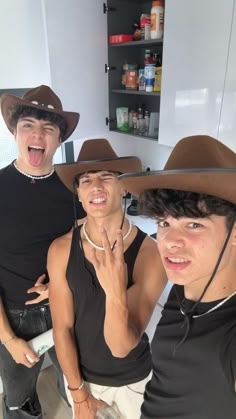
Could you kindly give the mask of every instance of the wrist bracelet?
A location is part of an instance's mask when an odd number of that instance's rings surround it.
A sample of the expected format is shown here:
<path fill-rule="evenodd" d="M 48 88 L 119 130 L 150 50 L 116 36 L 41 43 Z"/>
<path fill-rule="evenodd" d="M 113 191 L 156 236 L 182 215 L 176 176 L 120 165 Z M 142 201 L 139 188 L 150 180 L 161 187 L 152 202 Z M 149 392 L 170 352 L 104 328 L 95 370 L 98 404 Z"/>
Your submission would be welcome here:
<path fill-rule="evenodd" d="M 6 346 L 10 341 L 16 338 L 16 337 L 14 334 L 13 336 L 8 339 L 9 340 L 3 341 L 1 340 L 2 345 Z"/>
<path fill-rule="evenodd" d="M 84 380 L 82 379 L 81 383 L 78 387 L 74 388 L 70 387 L 69 385 L 67 386 L 68 390 L 73 391 L 71 392 L 75 391 L 80 390 L 84 387 Z"/>
<path fill-rule="evenodd" d="M 77 401 L 73 400 L 73 403 L 76 404 L 81 404 L 88 400 L 90 394 L 88 393 L 85 399 L 81 401 Z"/>

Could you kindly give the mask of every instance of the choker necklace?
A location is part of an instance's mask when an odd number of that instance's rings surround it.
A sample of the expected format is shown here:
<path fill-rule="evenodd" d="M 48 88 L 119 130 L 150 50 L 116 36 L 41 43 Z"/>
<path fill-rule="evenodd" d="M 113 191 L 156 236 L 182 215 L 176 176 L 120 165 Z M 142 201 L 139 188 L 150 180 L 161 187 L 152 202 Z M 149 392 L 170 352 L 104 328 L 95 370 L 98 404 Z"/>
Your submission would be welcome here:
<path fill-rule="evenodd" d="M 83 223 L 82 227 L 83 233 L 86 239 L 95 249 L 104 251 L 105 250 L 103 246 L 100 246 L 93 242 L 89 236 L 86 230 L 86 228 L 87 220 Z M 133 225 L 132 224 L 130 221 L 130 220 L 127 219 L 129 224 L 129 228 L 127 232 L 123 237 L 123 241 L 127 240 L 126 239 L 130 234 L 132 230 Z M 112 245 L 111 248 L 113 247 Z"/>
<path fill-rule="evenodd" d="M 194 315 L 190 317 L 195 318 L 196 318 L 204 316 L 214 311 L 218 308 L 220 307 L 230 299 L 236 294 L 236 291 L 235 291 L 220 302 L 215 306 L 210 309 L 206 312 L 198 315 Z M 180 310 L 183 315 L 185 315 L 185 314 L 181 307 L 180 306 Z"/>
<path fill-rule="evenodd" d="M 45 174 L 47 175 L 37 176 L 31 175 L 25 172 L 18 168 L 15 161 L 13 163 L 16 170 L 23 175 L 31 179 L 31 183 L 34 184 L 36 183 L 36 180 L 40 180 L 45 179 L 51 176 L 54 172 L 54 168 L 53 166 L 50 172 L 51 173 Z"/>

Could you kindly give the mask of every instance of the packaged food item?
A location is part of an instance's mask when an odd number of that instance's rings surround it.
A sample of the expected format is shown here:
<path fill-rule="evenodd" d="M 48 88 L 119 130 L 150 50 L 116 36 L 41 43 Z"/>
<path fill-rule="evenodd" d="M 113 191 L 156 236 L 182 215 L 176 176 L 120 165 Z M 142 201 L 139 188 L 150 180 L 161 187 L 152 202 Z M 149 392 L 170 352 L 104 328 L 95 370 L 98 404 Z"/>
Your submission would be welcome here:
<path fill-rule="evenodd" d="M 155 75 L 153 91 L 156 92 L 160 92 L 161 90 L 161 85 L 162 71 L 162 67 L 155 67 Z"/>
<path fill-rule="evenodd" d="M 145 40 L 149 40 L 151 39 L 150 36 L 151 22 L 151 18 L 150 14 L 141 14 L 140 20 L 141 38 L 141 39 Z"/>
<path fill-rule="evenodd" d="M 144 69 L 144 73 L 146 86 L 145 88 L 146 92 L 153 92 L 154 83 L 155 77 L 155 65 L 154 63 L 152 64 L 146 64 Z"/>
<path fill-rule="evenodd" d="M 151 39 L 159 39 L 163 37 L 164 19 L 164 12 L 163 3 L 161 0 L 157 0 L 152 2 L 151 15 L 151 29 L 150 33 Z"/>
<path fill-rule="evenodd" d="M 110 44 L 119 43 L 129 42 L 133 41 L 133 39 L 132 35 L 128 34 L 119 34 L 115 35 L 110 35 L 109 40 Z"/>
<path fill-rule="evenodd" d="M 132 66 L 135 68 L 131 68 L 130 69 L 131 65 L 129 65 L 127 70 L 126 71 L 126 76 L 125 81 L 126 79 L 126 83 L 125 85 L 126 89 L 131 90 L 137 90 L 137 65 Z"/>
<path fill-rule="evenodd" d="M 145 82 L 144 69 L 139 69 L 138 72 L 138 90 L 141 91 L 145 91 Z"/>
<path fill-rule="evenodd" d="M 116 110 L 117 128 L 117 129 L 121 131 L 128 132 L 129 130 L 129 126 L 128 111 L 128 107 L 117 107 Z"/>

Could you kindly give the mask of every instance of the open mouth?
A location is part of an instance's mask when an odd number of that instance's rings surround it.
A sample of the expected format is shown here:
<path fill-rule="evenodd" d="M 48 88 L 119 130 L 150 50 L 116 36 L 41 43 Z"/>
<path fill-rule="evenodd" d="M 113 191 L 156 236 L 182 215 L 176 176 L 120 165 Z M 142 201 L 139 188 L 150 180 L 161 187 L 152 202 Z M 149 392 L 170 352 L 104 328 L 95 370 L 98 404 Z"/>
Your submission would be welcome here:
<path fill-rule="evenodd" d="M 107 201 L 106 200 L 105 198 L 94 198 L 90 200 L 90 203 L 95 204 L 101 204 Z"/>
<path fill-rule="evenodd" d="M 43 155 L 45 151 L 46 150 L 42 147 L 38 146 L 28 146 L 29 157 L 30 163 L 33 166 L 39 166 L 41 163 Z"/>
<path fill-rule="evenodd" d="M 182 258 L 173 258 L 167 257 L 166 260 L 167 258 L 169 262 L 175 264 L 186 263 L 190 262 L 186 259 Z"/>

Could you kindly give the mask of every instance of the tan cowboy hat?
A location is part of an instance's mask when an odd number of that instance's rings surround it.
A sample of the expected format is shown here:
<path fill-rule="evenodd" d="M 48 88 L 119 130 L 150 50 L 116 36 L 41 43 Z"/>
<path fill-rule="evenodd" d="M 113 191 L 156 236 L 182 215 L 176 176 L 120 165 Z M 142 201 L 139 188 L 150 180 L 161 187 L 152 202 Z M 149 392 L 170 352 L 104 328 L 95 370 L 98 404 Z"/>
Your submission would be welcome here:
<path fill-rule="evenodd" d="M 0 103 L 2 115 L 5 122 L 7 126 L 11 133 L 14 133 L 14 128 L 10 125 L 10 120 L 12 108 L 16 105 L 22 105 L 27 106 L 60 115 L 66 120 L 67 124 L 67 128 L 65 133 L 61 141 L 65 141 L 74 131 L 78 123 L 80 114 L 75 112 L 69 112 L 63 111 L 62 104 L 59 98 L 53 91 L 50 87 L 43 85 L 36 87 L 29 90 L 20 98 L 16 96 L 9 94 L 3 94 L 0 99 Z"/>
<path fill-rule="evenodd" d="M 82 145 L 78 158 L 76 163 L 68 164 L 55 164 L 55 170 L 62 181 L 72 192 L 73 190 L 73 184 L 75 176 L 79 174 L 91 171 L 100 171 L 105 170 L 123 173 L 136 172 L 140 171 L 142 168 L 141 162 L 139 158 L 134 156 L 118 157 L 108 141 L 105 139 L 91 139 L 85 141 Z"/>
<path fill-rule="evenodd" d="M 172 152 L 163 170 L 121 175 L 119 178 L 124 186 L 127 190 L 131 189 L 133 194 L 140 195 L 144 190 L 164 188 L 201 193 L 212 195 L 236 204 L 236 154 L 230 149 L 217 140 L 209 136 L 201 135 L 197 135 L 184 138 L 177 143 Z"/>

